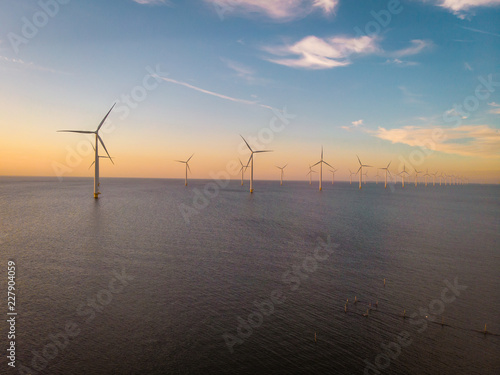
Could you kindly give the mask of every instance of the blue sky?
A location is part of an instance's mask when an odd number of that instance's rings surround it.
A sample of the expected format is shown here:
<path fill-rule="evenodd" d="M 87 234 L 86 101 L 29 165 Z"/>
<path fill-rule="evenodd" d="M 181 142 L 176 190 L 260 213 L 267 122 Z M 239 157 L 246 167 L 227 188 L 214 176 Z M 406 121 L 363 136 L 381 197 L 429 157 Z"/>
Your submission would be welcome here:
<path fill-rule="evenodd" d="M 348 169 L 357 168 L 356 154 L 373 165 L 382 167 L 392 160 L 395 172 L 406 161 L 418 169 L 455 172 L 481 182 L 500 182 L 500 0 L 434 0 L 393 1 L 301 0 L 97 1 L 20 1 L 4 4 L 0 19 L 1 129 L 12 136 L 2 139 L 0 157 L 11 162 L 0 165 L 1 175 L 55 175 L 54 165 L 65 165 L 64 176 L 88 176 L 92 155 L 77 149 L 84 136 L 55 133 L 59 129 L 93 130 L 114 102 L 118 101 L 103 139 L 117 163 L 113 166 L 102 163 L 103 175 L 138 177 L 182 177 L 182 166 L 173 163 L 173 159 L 185 159 L 195 151 L 191 166 L 194 178 L 208 178 L 211 173 L 226 169 L 229 161 L 249 158 L 241 149 L 240 135 L 258 138 L 284 107 L 291 116 L 284 129 L 255 144 L 275 151 L 259 157 L 256 178 L 268 179 L 279 178 L 275 165 L 289 164 L 287 178 L 303 179 L 310 163 L 318 161 L 321 145 L 325 147 L 325 159 L 339 169 L 339 178 L 348 179 Z M 72 149 L 77 153 L 74 163 L 67 163 Z M 124 99 L 134 93 L 139 102 Z M 149 88 L 143 89 L 145 76 Z"/>

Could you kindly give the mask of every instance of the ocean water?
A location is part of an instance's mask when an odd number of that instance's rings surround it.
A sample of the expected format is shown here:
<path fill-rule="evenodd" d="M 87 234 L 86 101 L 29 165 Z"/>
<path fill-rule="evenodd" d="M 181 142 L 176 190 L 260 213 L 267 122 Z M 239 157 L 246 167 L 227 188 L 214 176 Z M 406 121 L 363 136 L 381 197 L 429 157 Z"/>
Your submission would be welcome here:
<path fill-rule="evenodd" d="M 500 374 L 500 314 L 500 186 L 483 185 L 388 188 L 370 182 L 359 191 L 355 183 L 325 181 L 322 193 L 307 182 L 286 182 L 256 181 L 253 196 L 235 180 L 222 189 L 210 181 L 195 180 L 186 188 L 181 180 L 101 179 L 101 199 L 92 199 L 92 179 L 15 178 L 1 177 L 0 182 L 0 216 L 1 310 L 6 312 L 7 260 L 16 262 L 16 369 L 9 369 L 5 355 L 0 359 L 1 374 L 323 374 Z M 1 348 L 8 348 L 6 321 L 1 326 Z M 486 323 L 489 334 L 482 333 Z"/>

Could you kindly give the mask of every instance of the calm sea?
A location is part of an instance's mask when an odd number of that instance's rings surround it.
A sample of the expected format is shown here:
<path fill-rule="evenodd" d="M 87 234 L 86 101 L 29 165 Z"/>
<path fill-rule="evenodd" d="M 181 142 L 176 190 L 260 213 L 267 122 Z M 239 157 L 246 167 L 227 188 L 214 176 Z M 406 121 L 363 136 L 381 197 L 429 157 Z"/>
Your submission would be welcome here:
<path fill-rule="evenodd" d="M 97 202 L 92 197 L 92 179 L 4 178 L 0 178 L 0 274 L 2 322 L 0 374 L 397 374 L 500 374 L 500 335 L 500 300 L 500 187 L 483 185 L 383 188 L 383 184 L 367 183 L 360 192 L 354 182 L 324 183 L 323 191 L 307 182 L 256 182 L 253 196 L 236 181 L 221 189 L 209 181 L 195 180 L 186 188 L 181 180 L 101 179 L 102 195 Z M 16 262 L 16 369 L 9 369 L 5 354 L 8 347 L 6 315 L 7 260 Z"/>

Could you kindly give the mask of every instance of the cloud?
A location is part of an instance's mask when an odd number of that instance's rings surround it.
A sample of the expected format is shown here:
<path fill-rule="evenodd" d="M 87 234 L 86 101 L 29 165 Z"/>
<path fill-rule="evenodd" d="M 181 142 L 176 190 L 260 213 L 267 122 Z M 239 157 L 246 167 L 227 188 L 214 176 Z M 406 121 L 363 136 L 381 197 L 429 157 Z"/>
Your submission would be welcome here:
<path fill-rule="evenodd" d="M 412 92 L 404 86 L 399 86 L 398 89 L 400 90 L 403 95 L 404 99 L 406 103 L 415 104 L 421 104 L 422 102 L 419 98 L 423 96 L 421 94 L 417 94 Z"/>
<path fill-rule="evenodd" d="M 389 64 L 399 66 L 399 67 L 414 66 L 419 65 L 419 63 L 418 62 L 410 61 L 406 61 L 395 58 L 396 59 L 390 59 L 386 60 L 385 64 Z"/>
<path fill-rule="evenodd" d="M 168 0 L 132 0 L 136 3 L 143 5 L 164 5 L 162 4 L 168 5 L 172 5 L 170 1 Z"/>
<path fill-rule="evenodd" d="M 495 33 L 484 30 L 477 29 L 463 26 L 461 26 L 461 28 L 467 30 L 472 31 L 478 33 L 495 36 L 500 37 L 500 34 Z"/>
<path fill-rule="evenodd" d="M 351 125 L 347 126 L 341 126 L 342 129 L 349 131 L 354 128 L 356 128 L 362 125 L 363 125 L 363 120 L 361 119 L 359 120 L 358 120 L 351 122 Z"/>
<path fill-rule="evenodd" d="M 257 105 L 264 108 L 273 110 L 274 108 L 270 106 L 253 101 L 242 99 L 236 98 L 221 94 L 215 92 L 200 88 L 185 82 L 179 81 L 169 78 L 159 76 L 157 77 L 165 81 L 186 87 L 199 92 L 213 96 L 230 101 L 242 104 L 251 105 Z"/>
<path fill-rule="evenodd" d="M 466 61 L 464 64 L 464 68 L 469 71 L 473 71 L 473 69 Z"/>
<path fill-rule="evenodd" d="M 496 6 L 500 5 L 500 0 L 438 0 L 437 5 L 449 10 L 459 18 L 464 19 L 471 14 L 472 9 L 478 7 L 489 7 Z"/>
<path fill-rule="evenodd" d="M 492 107 L 493 107 L 489 112 L 489 113 L 496 114 L 500 114 L 500 104 L 493 102 L 487 104 Z"/>
<path fill-rule="evenodd" d="M 358 38 L 337 37 L 321 38 L 314 36 L 308 36 L 292 45 L 280 46 L 270 46 L 262 48 L 266 51 L 276 56 L 282 56 L 286 58 L 269 58 L 268 61 L 278 64 L 295 68 L 314 69 L 327 69 L 337 67 L 346 66 L 351 64 L 349 57 L 355 55 L 372 54 L 378 51 L 377 41 L 376 37 L 362 36 Z"/>
<path fill-rule="evenodd" d="M 205 0 L 205 2 L 213 5 L 221 17 L 226 13 L 247 16 L 263 15 L 268 18 L 278 21 L 290 21 L 298 18 L 302 18 L 317 9 L 321 10 L 324 14 L 329 15 L 334 13 L 339 4 L 339 0 Z"/>
<path fill-rule="evenodd" d="M 408 126 L 397 129 L 387 129 L 380 127 L 375 131 L 367 131 L 375 137 L 395 143 L 405 144 L 414 147 L 422 147 L 449 154 L 453 154 L 486 158 L 500 158 L 500 131 L 487 125 L 469 125 L 451 128 Z"/>
<path fill-rule="evenodd" d="M 14 59 L 2 56 L 0 56 L 0 62 L 3 62 L 15 67 L 27 69 L 40 71 L 58 74 L 62 74 L 66 75 L 71 74 L 66 72 L 56 70 L 38 65 L 32 62 L 25 62 L 24 60 L 20 59 Z"/>
<path fill-rule="evenodd" d="M 407 48 L 396 51 L 390 53 L 391 56 L 398 58 L 406 56 L 409 56 L 418 54 L 423 51 L 429 49 L 434 45 L 431 41 L 416 39 L 411 41 L 411 45 Z"/>

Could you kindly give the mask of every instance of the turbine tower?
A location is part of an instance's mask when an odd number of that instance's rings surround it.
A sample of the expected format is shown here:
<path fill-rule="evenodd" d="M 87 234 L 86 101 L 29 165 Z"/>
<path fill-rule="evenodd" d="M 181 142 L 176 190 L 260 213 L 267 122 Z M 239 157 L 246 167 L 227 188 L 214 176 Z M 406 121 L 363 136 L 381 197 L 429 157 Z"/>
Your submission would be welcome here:
<path fill-rule="evenodd" d="M 322 188 L 322 164 L 325 164 L 332 168 L 333 168 L 332 166 L 323 160 L 323 145 L 321 148 L 321 160 L 311 166 L 313 167 L 319 164 L 320 166 L 319 186 L 319 189 L 321 192 Z"/>
<path fill-rule="evenodd" d="M 191 159 L 194 155 L 194 152 L 186 161 L 176 160 L 174 161 L 178 162 L 183 163 L 186 165 L 185 170 L 185 186 L 189 185 L 188 184 L 187 178 L 188 174 L 188 169 L 190 173 L 191 172 L 190 169 L 189 164 L 188 164 Z"/>
<path fill-rule="evenodd" d="M 361 189 L 362 185 L 362 179 L 363 171 L 363 167 L 373 167 L 368 165 L 363 165 L 358 155 L 356 155 L 358 159 L 358 161 L 360 166 L 358 170 L 359 176 L 359 189 Z"/>
<path fill-rule="evenodd" d="M 98 199 L 100 194 L 99 189 L 100 184 L 99 179 L 99 160 L 98 147 L 99 143 L 102 145 L 112 163 L 114 163 L 105 146 L 100 136 L 99 135 L 99 131 L 106 120 L 108 116 L 116 104 L 115 102 L 111 108 L 103 119 L 100 123 L 95 131 L 89 131 L 67 130 L 60 130 L 57 132 L 66 132 L 86 134 L 95 134 L 95 148 L 94 146 L 95 154 L 95 158 L 94 163 L 95 167 L 94 186 L 94 198 Z"/>
<path fill-rule="evenodd" d="M 385 186 L 383 187 L 387 188 L 387 176 L 388 172 L 390 175 L 389 167 L 391 163 L 390 161 L 387 166 L 388 167 L 382 168 L 380 168 L 378 169 L 385 170 Z"/>
<path fill-rule="evenodd" d="M 284 185 L 283 184 L 283 180 L 284 170 L 287 165 L 286 163 L 283 167 L 276 166 L 279 170 L 280 168 L 280 186 Z"/>
<path fill-rule="evenodd" d="M 352 184 L 352 176 L 357 174 L 358 173 L 353 173 L 349 168 L 350 178 L 350 184 Z"/>
<path fill-rule="evenodd" d="M 250 188 L 250 193 L 253 193 L 253 167 L 254 163 L 253 162 L 254 158 L 254 154 L 257 153 L 272 152 L 272 150 L 263 150 L 255 151 L 251 148 L 246 140 L 240 135 L 240 136 L 244 141 L 251 153 L 249 160 L 246 165 L 250 164 L 251 165 L 251 169 Z"/>

